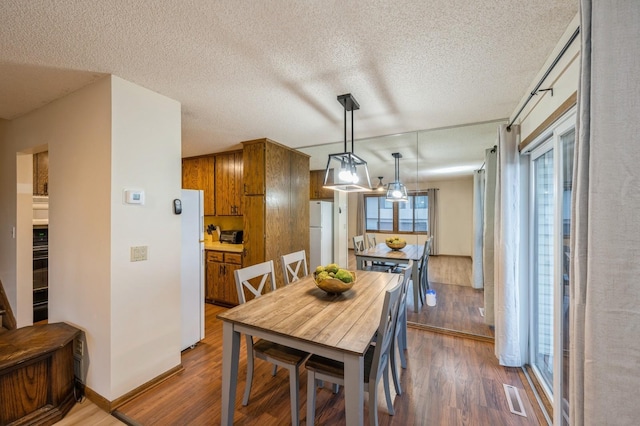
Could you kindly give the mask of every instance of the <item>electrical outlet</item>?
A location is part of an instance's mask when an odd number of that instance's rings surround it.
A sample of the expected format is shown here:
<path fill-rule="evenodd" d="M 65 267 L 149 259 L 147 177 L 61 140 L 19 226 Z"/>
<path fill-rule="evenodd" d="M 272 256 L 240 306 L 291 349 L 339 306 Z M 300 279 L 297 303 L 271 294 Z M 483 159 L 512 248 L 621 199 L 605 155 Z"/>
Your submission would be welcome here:
<path fill-rule="evenodd" d="M 146 261 L 148 258 L 148 247 L 146 246 L 134 246 L 136 247 L 131 247 L 130 260 L 131 262 L 140 261 Z"/>

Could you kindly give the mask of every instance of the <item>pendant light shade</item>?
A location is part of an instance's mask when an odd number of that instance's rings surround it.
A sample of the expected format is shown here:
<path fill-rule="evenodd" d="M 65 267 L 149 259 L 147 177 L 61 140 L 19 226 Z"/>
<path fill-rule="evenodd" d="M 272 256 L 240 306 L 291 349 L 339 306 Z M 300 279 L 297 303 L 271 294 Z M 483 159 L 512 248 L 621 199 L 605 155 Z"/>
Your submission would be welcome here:
<path fill-rule="evenodd" d="M 408 198 L 406 186 L 400 182 L 399 173 L 399 160 L 403 156 L 399 153 L 393 153 L 392 155 L 395 159 L 395 181 L 387 185 L 387 191 L 386 200 L 393 202 L 404 202 L 408 201 Z"/>
<path fill-rule="evenodd" d="M 353 111 L 359 109 L 359 105 L 355 99 L 351 94 L 337 96 L 338 101 L 344 106 L 344 152 L 329 155 L 323 183 L 324 187 L 329 189 L 346 192 L 354 192 L 371 191 L 371 186 L 367 164 L 364 160 L 353 153 L 353 146 L 354 142 L 353 131 Z M 351 153 L 347 149 L 347 111 L 351 111 Z"/>
<path fill-rule="evenodd" d="M 382 181 L 383 177 L 381 176 L 378 177 L 379 181 L 379 182 L 376 188 L 377 191 L 384 191 L 386 189 L 385 186 Z"/>

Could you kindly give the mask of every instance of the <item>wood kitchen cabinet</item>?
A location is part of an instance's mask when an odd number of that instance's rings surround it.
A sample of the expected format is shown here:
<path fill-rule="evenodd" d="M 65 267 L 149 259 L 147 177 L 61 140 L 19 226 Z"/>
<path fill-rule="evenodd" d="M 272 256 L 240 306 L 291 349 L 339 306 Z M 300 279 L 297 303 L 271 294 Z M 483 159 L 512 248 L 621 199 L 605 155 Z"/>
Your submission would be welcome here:
<path fill-rule="evenodd" d="M 33 154 L 33 195 L 38 195 L 43 196 L 48 195 L 48 151 Z"/>
<path fill-rule="evenodd" d="M 242 216 L 243 178 L 243 151 L 234 151 L 222 153 L 215 155 L 215 210 L 217 215 L 222 216 Z"/>
<path fill-rule="evenodd" d="M 310 171 L 310 199 L 314 200 L 317 199 L 327 199 L 334 200 L 334 191 L 323 187 L 325 172 L 324 168 L 323 170 L 314 170 Z"/>
<path fill-rule="evenodd" d="M 234 271 L 238 269 L 242 268 L 242 253 L 236 253 L 206 250 L 206 285 L 205 298 L 207 302 L 219 304 L 226 306 L 235 306 L 239 304 L 235 282 Z"/>
<path fill-rule="evenodd" d="M 248 266 L 273 259 L 276 273 L 276 283 L 278 287 L 284 285 L 279 256 L 304 249 L 309 256 L 309 156 L 268 139 L 260 139 L 243 142 L 244 154 L 244 179 L 245 187 L 243 225 L 244 265 Z"/>
<path fill-rule="evenodd" d="M 204 194 L 204 215 L 215 215 L 214 194 L 214 156 L 210 155 L 186 158 L 182 159 L 182 189 L 189 189 L 203 190 Z"/>

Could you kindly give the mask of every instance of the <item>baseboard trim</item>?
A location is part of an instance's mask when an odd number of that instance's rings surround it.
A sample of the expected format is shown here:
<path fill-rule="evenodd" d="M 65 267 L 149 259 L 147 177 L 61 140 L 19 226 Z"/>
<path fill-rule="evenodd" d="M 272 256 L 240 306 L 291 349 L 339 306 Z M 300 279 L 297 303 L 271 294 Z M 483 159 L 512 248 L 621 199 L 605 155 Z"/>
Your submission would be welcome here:
<path fill-rule="evenodd" d="M 485 336 L 449 329 L 411 322 L 407 322 L 407 326 L 411 328 L 443 334 L 458 337 L 470 339 L 483 342 L 494 343 L 494 338 L 490 336 Z"/>
<path fill-rule="evenodd" d="M 112 401 L 110 401 L 87 386 L 85 389 L 85 396 L 104 411 L 111 413 L 119 407 L 125 404 L 141 394 L 155 387 L 175 375 L 184 370 L 183 364 L 179 364 L 179 365 L 171 369 L 149 381 L 139 386 L 131 391 Z"/>

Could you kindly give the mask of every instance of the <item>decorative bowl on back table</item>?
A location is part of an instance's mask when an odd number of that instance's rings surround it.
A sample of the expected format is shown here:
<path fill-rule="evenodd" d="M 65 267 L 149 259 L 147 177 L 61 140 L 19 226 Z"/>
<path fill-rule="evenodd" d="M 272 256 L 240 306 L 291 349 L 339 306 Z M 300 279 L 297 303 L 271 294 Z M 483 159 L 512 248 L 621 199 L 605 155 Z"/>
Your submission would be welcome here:
<path fill-rule="evenodd" d="M 400 250 L 406 246 L 406 241 L 402 242 L 395 242 L 393 243 L 389 242 L 385 242 L 387 246 L 393 250 Z"/>

